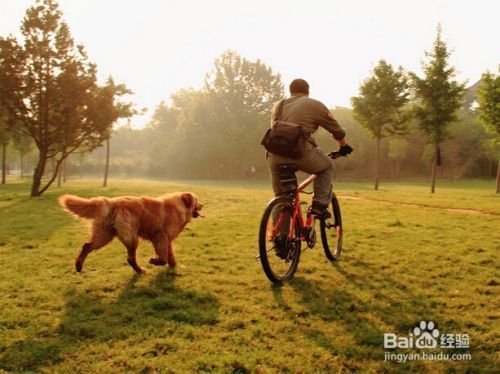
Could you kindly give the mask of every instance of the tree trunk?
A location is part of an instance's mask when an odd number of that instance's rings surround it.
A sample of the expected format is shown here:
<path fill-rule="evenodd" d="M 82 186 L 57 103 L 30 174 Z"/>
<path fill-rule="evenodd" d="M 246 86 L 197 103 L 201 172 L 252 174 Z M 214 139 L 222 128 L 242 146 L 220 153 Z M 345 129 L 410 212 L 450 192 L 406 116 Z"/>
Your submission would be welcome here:
<path fill-rule="evenodd" d="M 66 156 L 62 156 L 65 157 L 55 163 L 55 169 L 53 173 L 51 178 L 41 190 L 39 190 L 38 196 L 40 196 L 49 188 L 56 178 L 59 172 L 60 166 Z"/>
<path fill-rule="evenodd" d="M 497 166 L 496 183 L 496 193 L 500 193 L 500 159 Z"/>
<path fill-rule="evenodd" d="M 20 178 L 23 179 L 24 177 L 24 152 L 20 151 Z"/>
<path fill-rule="evenodd" d="M 63 183 L 66 183 L 66 161 L 68 160 L 64 159 L 62 166 Z"/>
<path fill-rule="evenodd" d="M 53 156 L 50 160 L 51 160 L 51 172 L 52 176 L 54 175 L 55 171 L 55 161 Z"/>
<path fill-rule="evenodd" d="M 63 169 L 64 168 L 60 167 L 57 173 L 58 173 L 57 180 L 57 187 L 61 187 L 61 183 L 62 177 Z"/>
<path fill-rule="evenodd" d="M 380 147 L 380 143 L 381 139 L 380 138 L 376 138 L 376 151 L 375 170 L 375 182 L 374 189 L 377 190 L 378 190 L 379 184 L 379 165 Z"/>
<path fill-rule="evenodd" d="M 2 151 L 2 184 L 6 184 L 7 166 L 7 152 L 6 154 L 7 146 L 7 142 L 3 142 Z"/>
<path fill-rule="evenodd" d="M 437 168 L 438 150 L 438 144 L 435 145 L 434 155 L 432 160 L 431 177 L 431 193 L 435 193 L 436 172 Z"/>
<path fill-rule="evenodd" d="M 103 187 L 107 187 L 107 182 L 109 169 L 110 153 L 110 141 L 108 137 L 106 140 L 106 157 L 105 170 L 103 183 Z"/>
<path fill-rule="evenodd" d="M 40 150 L 39 153 L 39 157 L 37 165 L 34 171 L 33 177 L 33 181 L 31 191 L 31 196 L 34 197 L 41 196 L 40 188 L 41 184 L 41 180 L 45 172 L 45 170 L 47 159 L 47 155 L 45 151 Z"/>

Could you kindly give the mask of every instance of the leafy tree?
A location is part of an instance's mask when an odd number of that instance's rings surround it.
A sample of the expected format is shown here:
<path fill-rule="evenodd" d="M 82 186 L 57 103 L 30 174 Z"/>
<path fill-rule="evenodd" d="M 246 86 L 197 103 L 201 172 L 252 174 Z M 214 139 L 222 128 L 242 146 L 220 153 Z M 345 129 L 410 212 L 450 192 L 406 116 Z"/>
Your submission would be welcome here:
<path fill-rule="evenodd" d="M 0 142 L 2 146 L 2 184 L 6 184 L 7 162 L 7 153 L 6 151 L 9 140 L 12 135 L 9 127 L 16 121 L 15 112 L 22 104 L 22 98 L 20 94 L 22 83 L 22 65 L 24 62 L 24 56 L 22 50 L 13 36 L 9 36 L 5 38 L 0 37 Z"/>
<path fill-rule="evenodd" d="M 12 71 L 22 73 L 8 75 L 18 78 L 15 82 L 21 81 L 11 92 L 10 101 L 17 104 L 11 106 L 11 116 L 16 118 L 10 124 L 10 128 L 18 134 L 29 136 L 33 139 L 38 151 L 38 160 L 33 177 L 31 196 L 39 196 L 48 189 L 57 176 L 60 165 L 69 155 L 77 150 L 83 152 L 92 150 L 100 146 L 107 136 L 116 116 L 113 96 L 118 93 L 110 86 L 98 87 L 96 80 L 96 66 L 89 61 L 82 45 L 75 46 L 66 23 L 61 20 L 61 13 L 55 0 L 37 0 L 35 4 L 27 10 L 21 29 L 24 39 L 24 44 L 19 62 Z M 49 159 L 55 160 L 55 165 L 52 175 L 43 187 L 41 182 Z"/>
<path fill-rule="evenodd" d="M 109 77 L 107 83 L 104 87 L 100 88 L 102 97 L 107 105 L 107 117 L 105 121 L 112 125 L 107 128 L 104 134 L 106 147 L 106 159 L 104 176 L 103 181 L 103 187 L 106 187 L 109 173 L 110 151 L 110 139 L 112 130 L 112 126 L 119 118 L 129 118 L 139 113 L 133 106 L 134 106 L 132 102 L 125 102 L 121 100 L 122 97 L 134 93 L 123 84 L 116 85 L 112 77 Z"/>
<path fill-rule="evenodd" d="M 6 184 L 7 166 L 7 147 L 8 143 L 9 135 L 7 131 L 7 117 L 4 111 L 0 105 L 0 142 L 2 150 L 2 173 L 1 184 Z"/>
<path fill-rule="evenodd" d="M 351 99 L 355 116 L 359 121 L 369 132 L 376 141 L 375 176 L 374 190 L 378 190 L 379 182 L 380 144 L 383 138 L 393 135 L 400 135 L 405 133 L 409 115 L 404 111 L 404 107 L 408 100 L 409 93 L 407 79 L 401 67 L 396 71 L 384 60 L 380 60 L 377 66 L 374 68 L 372 76 L 364 81 L 360 87 L 360 95 Z"/>
<path fill-rule="evenodd" d="M 418 101 L 415 107 L 415 115 L 419 122 L 420 126 L 427 135 L 429 143 L 433 146 L 433 152 L 431 174 L 431 193 L 435 193 L 436 169 L 441 163 L 441 157 L 440 144 L 449 136 L 448 129 L 448 125 L 457 119 L 457 110 L 461 107 L 465 91 L 465 84 L 461 84 L 454 80 L 456 73 L 454 68 L 448 66 L 448 59 L 450 54 L 445 43 L 441 38 L 441 27 L 439 26 L 433 48 L 431 52 L 426 52 L 428 61 L 423 63 L 423 70 L 425 74 L 425 78 L 421 78 L 412 72 L 411 76 L 415 90 L 416 97 Z"/>
<path fill-rule="evenodd" d="M 500 75 L 488 72 L 487 72 L 482 75 L 482 82 L 478 91 L 478 100 L 479 104 L 478 109 L 479 113 L 479 117 L 488 133 L 493 136 L 492 145 L 492 149 L 496 145 L 500 145 Z M 496 193 L 499 193 L 500 189 L 500 160 L 499 158 L 496 177 Z"/>
<path fill-rule="evenodd" d="M 274 102 L 283 97 L 283 87 L 279 75 L 273 73 L 271 69 L 259 61 L 249 61 L 233 52 L 228 51 L 216 59 L 213 70 L 206 76 L 204 90 L 184 89 L 172 94 L 170 106 L 163 103 L 157 108 L 149 127 L 156 135 L 150 148 L 152 172 L 171 176 L 187 178 L 241 178 L 250 165 L 262 170 L 266 167 L 260 140 L 269 124 L 270 113 Z"/>
<path fill-rule="evenodd" d="M 210 120 L 214 137 L 218 138 L 220 144 L 219 151 L 215 161 L 220 165 L 224 165 L 226 175 L 241 176 L 244 169 L 250 165 L 263 165 L 264 161 L 260 140 L 269 125 L 271 109 L 274 103 L 283 97 L 284 93 L 280 75 L 273 73 L 272 69 L 259 60 L 252 62 L 231 51 L 227 51 L 215 61 L 213 71 L 207 75 L 205 85 L 211 115 Z M 221 140 L 221 134 L 232 141 Z"/>

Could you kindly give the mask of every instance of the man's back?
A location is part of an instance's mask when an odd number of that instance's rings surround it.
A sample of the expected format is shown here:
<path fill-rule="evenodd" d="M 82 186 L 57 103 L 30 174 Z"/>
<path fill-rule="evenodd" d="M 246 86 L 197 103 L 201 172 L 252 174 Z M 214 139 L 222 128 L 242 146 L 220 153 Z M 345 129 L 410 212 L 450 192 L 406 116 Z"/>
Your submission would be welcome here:
<path fill-rule="evenodd" d="M 307 134 L 312 134 L 316 132 L 319 126 L 324 128 L 333 135 L 335 139 L 343 139 L 345 135 L 344 131 L 333 117 L 328 109 L 324 104 L 317 100 L 312 99 L 305 95 L 296 94 L 286 99 L 284 105 L 280 120 L 301 125 Z M 276 106 L 275 106 L 272 117 L 274 121 Z"/>

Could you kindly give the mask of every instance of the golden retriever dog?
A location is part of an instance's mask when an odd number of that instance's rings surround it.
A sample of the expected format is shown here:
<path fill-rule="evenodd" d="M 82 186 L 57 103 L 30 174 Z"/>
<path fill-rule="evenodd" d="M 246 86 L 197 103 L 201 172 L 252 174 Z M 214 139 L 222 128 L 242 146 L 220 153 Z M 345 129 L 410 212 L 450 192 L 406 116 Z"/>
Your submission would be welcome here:
<path fill-rule="evenodd" d="M 141 197 L 121 197 L 113 198 L 99 197 L 87 199 L 72 195 L 63 195 L 59 197 L 59 204 L 67 211 L 80 218 L 91 221 L 89 240 L 82 247 L 76 259 L 75 266 L 78 272 L 82 271 L 84 262 L 89 253 L 106 245 L 116 236 L 126 246 L 128 255 L 127 261 L 137 273 L 142 273 L 146 270 L 138 264 L 136 256 L 139 238 L 152 241 L 156 254 L 149 262 L 154 265 L 163 265 L 167 264 L 172 267 L 176 267 L 176 260 L 172 243 L 192 219 L 201 216 L 200 211 L 203 206 L 195 194 L 186 192 L 169 194 L 159 198 Z"/>

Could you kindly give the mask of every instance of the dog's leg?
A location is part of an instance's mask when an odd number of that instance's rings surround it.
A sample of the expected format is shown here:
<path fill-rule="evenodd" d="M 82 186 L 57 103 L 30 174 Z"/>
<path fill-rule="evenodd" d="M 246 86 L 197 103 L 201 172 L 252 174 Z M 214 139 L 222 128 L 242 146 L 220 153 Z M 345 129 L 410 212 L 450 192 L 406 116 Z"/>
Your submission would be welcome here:
<path fill-rule="evenodd" d="M 137 240 L 135 243 L 129 246 L 127 246 L 128 257 L 127 261 L 132 268 L 139 274 L 144 273 L 146 270 L 140 266 L 137 262 L 136 254 L 137 250 L 137 244 L 138 246 Z"/>
<path fill-rule="evenodd" d="M 152 240 L 156 254 L 157 256 L 150 259 L 148 263 L 158 266 L 166 265 L 168 257 L 168 251 L 169 241 L 167 237 L 161 235 Z"/>
<path fill-rule="evenodd" d="M 168 245 L 168 259 L 167 259 L 169 267 L 174 267 L 176 266 L 176 262 L 174 250 L 173 246 L 171 242 L 169 242 Z"/>
<path fill-rule="evenodd" d="M 137 253 L 138 241 L 137 237 L 127 238 L 123 237 L 122 235 L 118 234 L 118 237 L 123 244 L 124 244 L 127 249 L 128 256 L 127 261 L 132 268 L 138 273 L 144 273 L 146 270 L 140 266 L 137 262 Z"/>
<path fill-rule="evenodd" d="M 78 273 L 82 271 L 85 260 L 89 253 L 100 248 L 101 248 L 107 244 L 113 239 L 114 235 L 108 231 L 101 229 L 98 225 L 93 225 L 90 240 L 83 245 L 80 252 L 75 261 L 75 268 Z"/>
<path fill-rule="evenodd" d="M 133 216 L 130 212 L 124 209 L 117 210 L 114 222 L 114 227 L 117 233 L 117 236 L 127 249 L 128 256 L 127 261 L 132 268 L 138 273 L 144 273 L 146 270 L 137 264 L 137 256 L 136 256 L 138 244 L 138 237 L 139 223 L 137 218 Z"/>
<path fill-rule="evenodd" d="M 81 272 L 83 268 L 83 264 L 85 260 L 88 255 L 92 250 L 92 243 L 90 242 L 86 242 L 82 247 L 80 252 L 75 261 L 75 268 L 77 272 Z"/>

